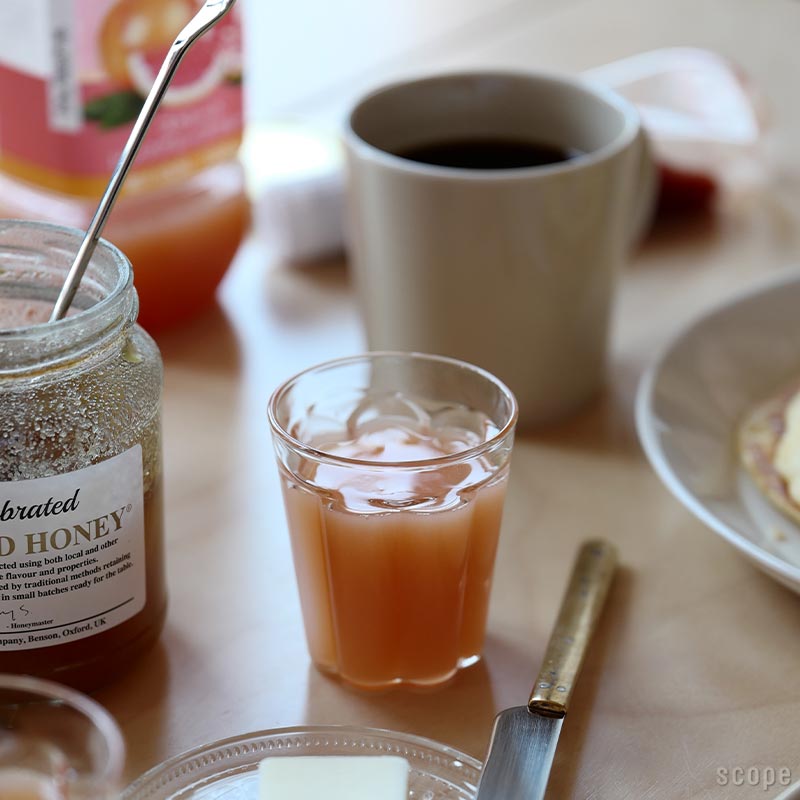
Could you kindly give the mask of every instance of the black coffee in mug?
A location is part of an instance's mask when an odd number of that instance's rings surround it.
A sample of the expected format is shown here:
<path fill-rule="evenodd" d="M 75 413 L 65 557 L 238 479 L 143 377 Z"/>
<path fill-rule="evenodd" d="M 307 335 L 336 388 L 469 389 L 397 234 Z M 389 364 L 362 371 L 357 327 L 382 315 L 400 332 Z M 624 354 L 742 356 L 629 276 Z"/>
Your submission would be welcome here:
<path fill-rule="evenodd" d="M 543 166 L 564 162 L 583 154 L 579 150 L 519 139 L 505 138 L 464 138 L 421 144 L 393 153 L 399 157 L 426 164 L 446 167 L 481 170 L 510 169 Z"/>

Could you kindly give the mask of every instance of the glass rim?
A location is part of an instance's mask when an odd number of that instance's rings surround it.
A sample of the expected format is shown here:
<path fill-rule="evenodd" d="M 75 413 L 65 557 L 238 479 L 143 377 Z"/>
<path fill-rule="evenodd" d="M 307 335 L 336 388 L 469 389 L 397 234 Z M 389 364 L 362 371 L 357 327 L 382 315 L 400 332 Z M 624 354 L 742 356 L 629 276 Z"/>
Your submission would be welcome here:
<path fill-rule="evenodd" d="M 10 689 L 35 695 L 67 705 L 78 711 L 92 723 L 100 732 L 107 746 L 107 757 L 98 777 L 110 783 L 121 784 L 125 758 L 125 744 L 119 727 L 110 713 L 96 701 L 76 690 L 51 681 L 30 676 L 0 673 L 0 689 Z"/>
<path fill-rule="evenodd" d="M 429 763 L 433 768 L 427 773 L 435 776 L 435 768 L 442 765 L 439 759 L 443 756 L 479 773 L 482 763 L 476 758 L 452 746 L 428 737 L 385 728 L 373 728 L 360 725 L 338 724 L 315 725 L 309 724 L 242 733 L 197 746 L 169 758 L 138 776 L 122 791 L 122 800 L 169 796 L 174 797 L 184 796 L 186 785 L 173 785 L 187 771 L 191 776 L 193 763 L 201 761 L 208 763 L 208 759 L 216 756 L 219 751 L 229 747 L 239 749 L 238 757 L 248 758 L 248 749 L 258 759 L 286 752 L 283 748 L 265 750 L 263 754 L 256 749 L 258 740 L 271 740 L 294 737 L 301 739 L 331 736 L 339 736 L 357 740 L 380 740 L 381 745 L 388 743 L 412 749 L 408 761 L 420 771 L 426 768 L 413 762 L 417 757 L 424 758 L 429 750 L 435 757 Z M 379 756 L 385 754 L 386 750 L 368 748 L 363 754 Z M 186 782 L 194 785 L 198 779 L 208 780 L 208 776 L 199 776 Z M 240 766 L 226 774 L 243 774 L 244 770 Z M 330 757 L 322 753 L 314 753 L 321 758 Z"/>
<path fill-rule="evenodd" d="M 273 392 L 268 402 L 268 420 L 273 433 L 289 447 L 318 462 L 354 467 L 368 467 L 373 470 L 431 468 L 459 463 L 484 453 L 503 441 L 514 430 L 518 417 L 518 406 L 516 398 L 506 384 L 487 370 L 465 361 L 450 357 L 425 353 L 387 350 L 383 351 L 370 351 L 355 355 L 331 359 L 311 366 L 293 375 L 280 384 Z M 362 361 L 367 362 L 381 358 L 401 358 L 412 361 L 436 362 L 458 368 L 476 375 L 497 387 L 509 404 L 510 412 L 504 424 L 492 437 L 481 443 L 457 452 L 432 458 L 409 461 L 375 461 L 338 455 L 320 449 L 301 441 L 290 433 L 278 420 L 277 407 L 288 391 L 302 378 L 307 375 Z"/>

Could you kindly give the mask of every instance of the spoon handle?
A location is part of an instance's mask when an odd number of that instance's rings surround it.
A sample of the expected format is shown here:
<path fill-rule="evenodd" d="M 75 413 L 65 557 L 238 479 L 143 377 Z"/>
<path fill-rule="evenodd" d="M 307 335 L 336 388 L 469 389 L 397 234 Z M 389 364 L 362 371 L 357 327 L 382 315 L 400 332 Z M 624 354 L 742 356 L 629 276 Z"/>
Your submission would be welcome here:
<path fill-rule="evenodd" d="M 182 59 L 193 43 L 218 22 L 235 4 L 236 0 L 208 0 L 182 30 L 173 43 L 138 116 L 118 162 L 62 287 L 51 314 L 50 323 L 62 319 L 69 309 L 122 185 L 141 146 L 146 133 Z"/>

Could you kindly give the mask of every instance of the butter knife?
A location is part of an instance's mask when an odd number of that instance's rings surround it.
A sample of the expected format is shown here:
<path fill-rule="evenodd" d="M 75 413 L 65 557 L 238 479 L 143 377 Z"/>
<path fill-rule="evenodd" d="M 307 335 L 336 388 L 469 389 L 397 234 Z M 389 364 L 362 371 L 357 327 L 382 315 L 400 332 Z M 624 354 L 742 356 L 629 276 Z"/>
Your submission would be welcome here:
<path fill-rule="evenodd" d="M 603 540 L 590 540 L 581 545 L 556 622 L 546 649 L 544 660 L 527 705 L 504 710 L 496 717 L 487 755 L 478 786 L 476 800 L 541 800 L 544 796 L 561 728 L 566 715 L 572 690 L 585 657 L 589 641 L 595 629 L 615 570 L 617 557 L 614 546 Z"/>

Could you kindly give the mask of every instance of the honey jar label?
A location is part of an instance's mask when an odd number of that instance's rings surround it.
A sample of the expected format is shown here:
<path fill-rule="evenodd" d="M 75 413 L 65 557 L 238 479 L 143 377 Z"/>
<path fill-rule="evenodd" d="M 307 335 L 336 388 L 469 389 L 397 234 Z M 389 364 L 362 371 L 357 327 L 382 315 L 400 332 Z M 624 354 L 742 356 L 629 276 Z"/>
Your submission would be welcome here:
<path fill-rule="evenodd" d="M 67 195 L 95 198 L 102 193 L 164 59 L 177 35 L 202 5 L 202 0 L 0 0 L 0 107 L 15 111 L 4 116 L 0 134 L 0 170 L 16 178 Z M 173 185 L 211 166 L 235 158 L 241 140 L 243 120 L 241 13 L 237 6 L 194 44 L 180 65 L 125 184 L 125 194 L 141 193 Z"/>
<path fill-rule="evenodd" d="M 146 600 L 142 449 L 139 444 L 120 455 L 77 471 L 45 478 L 0 483 L 0 652 L 47 647 L 91 636 L 123 623 L 143 609 Z"/>

